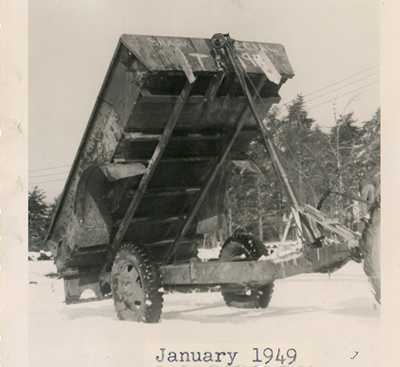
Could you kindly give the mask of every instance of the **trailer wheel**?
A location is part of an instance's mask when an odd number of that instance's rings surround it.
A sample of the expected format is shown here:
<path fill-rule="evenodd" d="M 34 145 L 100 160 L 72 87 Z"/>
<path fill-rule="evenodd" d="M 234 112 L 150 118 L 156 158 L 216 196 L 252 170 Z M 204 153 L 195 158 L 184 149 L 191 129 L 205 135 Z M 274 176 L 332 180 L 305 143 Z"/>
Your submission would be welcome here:
<path fill-rule="evenodd" d="M 379 304 L 381 296 L 380 267 L 380 207 L 378 203 L 375 203 L 370 213 L 371 217 L 370 222 L 366 223 L 361 242 L 360 247 L 363 257 L 363 265 L 364 271 L 368 278 L 375 298 Z"/>
<path fill-rule="evenodd" d="M 155 323 L 159 321 L 161 315 L 163 299 L 162 293 L 158 290 L 161 288 L 161 277 L 158 266 L 152 258 L 143 249 L 132 243 L 122 245 L 114 260 L 111 273 L 112 283 L 112 289 L 115 307 L 118 318 L 122 320 L 126 320 L 149 323 Z"/>
<path fill-rule="evenodd" d="M 225 302 L 229 307 L 253 309 L 256 308 L 267 308 L 271 300 L 274 287 L 274 283 L 272 282 L 268 284 L 254 289 L 246 291 L 238 290 L 228 286 L 222 287 L 221 293 Z M 267 255 L 268 251 L 260 241 L 254 240 L 250 235 L 237 235 L 229 238 L 224 244 L 219 257 L 220 261 L 239 261 L 247 259 L 258 259 L 263 255 Z"/>

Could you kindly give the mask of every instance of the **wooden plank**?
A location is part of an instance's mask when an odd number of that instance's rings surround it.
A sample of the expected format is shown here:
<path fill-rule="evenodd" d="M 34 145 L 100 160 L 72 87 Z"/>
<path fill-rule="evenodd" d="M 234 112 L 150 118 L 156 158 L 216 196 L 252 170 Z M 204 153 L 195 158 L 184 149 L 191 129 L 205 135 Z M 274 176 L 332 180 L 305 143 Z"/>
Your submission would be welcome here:
<path fill-rule="evenodd" d="M 181 71 L 182 68 L 179 62 L 175 51 L 176 47 L 180 47 L 194 73 L 199 72 L 218 72 L 214 56 L 210 53 L 213 47 L 209 39 L 195 38 L 152 36 L 130 35 L 122 35 L 121 41 L 136 57 L 152 71 L 160 70 L 171 71 Z M 237 55 L 246 71 L 250 73 L 260 73 L 261 70 L 254 60 L 254 56 L 264 52 L 269 57 L 281 75 L 291 78 L 294 74 L 283 46 L 279 44 L 254 42 L 248 42 L 235 40 L 235 50 Z M 220 49 L 216 51 L 221 57 L 223 62 L 227 62 L 226 57 Z"/>
<path fill-rule="evenodd" d="M 234 94 L 224 107 L 221 107 L 226 96 L 217 96 L 212 104 L 210 110 L 204 117 L 201 126 L 199 123 L 199 117 L 202 111 L 203 103 L 189 103 L 192 98 L 191 96 L 182 113 L 182 115 L 176 128 L 182 130 L 195 130 L 199 131 L 207 129 L 212 130 L 218 130 L 223 131 L 233 126 L 241 112 L 246 102 L 244 97 L 237 97 Z M 173 103 L 154 103 L 137 103 L 129 119 L 126 131 L 136 131 L 149 132 L 158 131 L 164 127 L 173 107 Z M 267 98 L 263 101 L 268 105 L 270 104 Z M 255 124 L 251 118 L 249 122 Z M 225 119 L 226 115 L 230 119 Z"/>
<path fill-rule="evenodd" d="M 111 251 L 115 252 L 120 245 L 131 221 L 137 209 L 147 187 L 162 157 L 163 153 L 170 138 L 184 106 L 190 95 L 190 93 L 193 84 L 186 83 L 165 126 L 164 131 L 156 148 L 147 168 L 147 172 L 143 176 L 133 198 L 113 240 L 111 247 Z"/>
<path fill-rule="evenodd" d="M 193 71 L 185 55 L 182 51 L 178 44 L 175 48 L 175 54 L 179 63 L 181 66 L 189 82 L 189 83 L 193 83 L 196 79 L 196 78 L 193 73 Z"/>
<path fill-rule="evenodd" d="M 225 75 L 224 73 L 220 73 L 220 74 L 213 75 L 213 79 L 210 82 L 207 90 L 205 96 L 205 102 L 199 118 L 198 120 L 199 122 L 199 126 L 201 126 L 210 113 L 210 111 L 212 108 L 217 94 L 222 82 Z"/>
<path fill-rule="evenodd" d="M 143 134 L 139 132 L 124 132 L 124 136 L 125 140 L 132 142 L 153 141 L 158 141 L 162 134 Z M 213 135 L 204 135 L 197 133 L 190 134 L 185 135 L 177 136 L 171 136 L 171 141 L 181 141 L 212 140 L 221 140 L 222 138 L 221 134 Z"/>
<path fill-rule="evenodd" d="M 129 132 L 124 132 L 124 136 L 125 140 L 130 141 L 156 141 L 160 140 L 161 136 L 161 134 L 148 134 Z"/>
<path fill-rule="evenodd" d="M 150 247 L 164 246 L 171 245 L 175 240 L 175 238 L 169 238 L 167 239 L 155 242 L 149 243 L 146 245 Z M 193 237 L 185 237 L 182 241 L 182 243 L 192 243 L 205 240 L 203 235 L 197 235 Z"/>
<path fill-rule="evenodd" d="M 175 137 L 171 137 L 163 156 L 163 160 L 168 157 L 170 158 L 201 157 L 205 156 L 207 157 L 218 156 L 225 142 L 226 138 L 222 141 L 222 137 L 218 138 L 205 138 L 198 136 L 191 137 L 183 136 Z M 148 139 L 149 140 L 138 140 L 134 142 L 129 142 L 125 140 L 118 148 L 113 157 L 115 162 L 119 161 L 122 157 L 122 163 L 126 158 L 133 159 L 137 158 L 149 160 L 153 153 L 156 147 L 158 142 L 156 139 L 152 140 Z M 146 163 L 145 161 L 141 163 Z"/>
<path fill-rule="evenodd" d="M 150 217 L 140 217 L 132 218 L 130 224 L 137 223 L 157 223 L 161 224 L 166 223 L 170 223 L 183 220 L 187 217 L 185 216 L 179 216 L 159 217 L 154 216 Z M 119 220 L 116 220 L 115 223 L 117 225 L 121 225 L 123 219 Z"/>
<path fill-rule="evenodd" d="M 249 115 L 250 111 L 250 107 L 246 105 L 236 125 L 236 129 L 229 142 L 218 159 L 205 184 L 200 194 L 192 208 L 174 243 L 170 248 L 165 259 L 164 263 L 167 264 L 171 262 L 183 238 L 186 234 L 192 224 L 192 223 L 208 193 L 216 176 L 226 159 Z M 262 89 L 266 82 L 266 78 L 264 76 L 256 87 L 258 93 Z"/>
<path fill-rule="evenodd" d="M 174 216 L 170 217 L 143 217 L 133 218 L 131 222 L 132 223 L 157 223 L 161 224 L 166 223 L 170 223 L 183 220 L 187 217 L 185 216 Z"/>
<path fill-rule="evenodd" d="M 257 64 L 263 71 L 270 81 L 271 81 L 275 84 L 279 85 L 282 79 L 280 74 L 266 54 L 262 52 L 260 52 L 260 53 L 253 56 L 253 59 Z"/>
<path fill-rule="evenodd" d="M 106 253 L 109 246 L 108 244 L 105 245 L 100 245 L 89 247 L 80 247 L 75 254 L 81 255 L 88 254 Z"/>
<path fill-rule="evenodd" d="M 144 174 L 146 172 L 146 168 L 143 164 L 139 163 L 133 163 L 131 164 L 126 164 L 122 165 L 114 164 L 108 164 L 100 166 L 100 168 L 108 180 L 112 182 L 118 180 L 129 177 L 132 177 Z"/>
<path fill-rule="evenodd" d="M 145 194 L 146 197 L 155 197 L 168 196 L 189 195 L 195 194 L 200 192 L 202 188 L 198 187 L 193 187 L 187 188 L 183 187 L 183 188 L 160 189 L 154 190 L 156 189 L 149 189 Z"/>
<path fill-rule="evenodd" d="M 307 206 L 303 207 L 302 213 L 313 220 L 320 224 L 325 228 L 338 235 L 345 239 L 347 241 L 351 242 L 351 246 L 358 242 L 359 238 L 362 236 L 356 232 L 352 231 L 348 228 L 342 225 L 338 222 L 334 221 L 333 222 L 321 212 L 315 208 L 314 208 L 309 205 L 305 205 Z"/>
<path fill-rule="evenodd" d="M 140 100 L 140 104 L 146 104 L 148 103 L 160 105 L 170 105 L 176 103 L 177 99 L 179 98 L 178 96 L 162 95 L 153 95 L 145 94 L 147 95 L 142 95 L 142 97 Z M 186 102 L 189 104 L 200 104 L 204 102 L 206 97 L 202 96 L 191 96 L 189 100 Z"/>
<path fill-rule="evenodd" d="M 215 135 L 205 135 L 193 133 L 194 134 L 189 134 L 185 136 L 175 136 L 171 138 L 174 140 L 187 140 L 185 139 L 192 140 L 220 140 L 223 138 L 222 135 L 219 134 Z"/>
<path fill-rule="evenodd" d="M 226 81 L 230 83 L 229 91 L 225 97 L 222 103 L 222 110 L 227 110 L 233 98 L 233 97 L 237 90 L 239 86 L 238 83 L 235 82 L 235 78 L 233 77 L 231 77 L 231 79 Z"/>
<path fill-rule="evenodd" d="M 200 162 L 213 160 L 217 157 L 213 156 L 202 156 L 198 157 L 163 157 L 162 159 L 162 163 L 171 163 L 192 162 Z M 150 163 L 152 159 L 138 158 L 132 158 L 116 157 L 112 160 L 116 163 L 120 163 L 135 164 L 145 164 Z"/>

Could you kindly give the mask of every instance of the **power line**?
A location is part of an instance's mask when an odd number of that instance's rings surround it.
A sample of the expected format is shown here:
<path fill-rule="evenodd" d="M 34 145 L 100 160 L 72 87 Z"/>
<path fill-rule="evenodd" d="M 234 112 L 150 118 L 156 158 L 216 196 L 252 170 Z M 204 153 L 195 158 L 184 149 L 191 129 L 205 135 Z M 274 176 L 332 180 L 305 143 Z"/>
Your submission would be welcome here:
<path fill-rule="evenodd" d="M 47 183 L 62 181 L 65 181 L 66 179 L 65 177 L 64 179 L 60 179 L 54 180 L 46 181 L 35 183 L 29 183 L 29 186 L 35 185 L 39 185 Z"/>
<path fill-rule="evenodd" d="M 361 74 L 365 72 L 373 69 L 380 66 L 379 64 L 372 67 L 366 69 L 362 71 L 351 75 L 339 81 L 322 88 L 314 91 L 307 94 L 303 95 L 303 97 L 306 97 L 316 93 L 320 91 L 324 90 L 341 83 L 342 82 L 352 78 L 353 77 Z"/>
<path fill-rule="evenodd" d="M 45 177 L 58 175 L 63 174 L 69 173 L 69 171 L 63 171 L 65 172 L 54 173 L 42 175 L 29 177 L 29 179 L 32 179 Z"/>
<path fill-rule="evenodd" d="M 71 165 L 70 163 L 69 165 L 65 165 L 52 167 L 45 168 L 33 170 L 29 170 L 29 172 L 36 172 L 50 170 L 60 168 L 70 167 Z"/>
<path fill-rule="evenodd" d="M 366 72 L 380 66 L 379 64 L 372 67 L 365 69 L 364 70 L 357 73 L 351 75 L 341 80 L 330 85 L 311 92 L 307 94 L 303 95 L 303 98 L 309 96 L 318 92 L 339 84 L 343 82 L 356 76 Z M 311 101 L 327 95 L 334 92 L 344 88 L 345 87 L 363 80 L 371 76 L 379 73 L 379 71 L 378 71 L 356 81 L 347 84 L 343 86 L 325 94 L 318 97 L 316 97 L 310 100 L 304 102 L 309 102 Z M 287 111 L 289 103 L 286 103 L 281 106 L 285 107 Z M 281 111 L 278 115 L 278 116 L 282 115 L 283 111 Z"/>
<path fill-rule="evenodd" d="M 337 91 L 338 91 L 346 87 L 359 82 L 365 79 L 374 75 L 379 74 L 379 72 L 376 72 L 369 75 L 357 80 L 350 83 L 344 85 L 327 93 L 321 95 L 316 97 L 309 100 L 305 100 L 307 103 L 325 96 Z"/>
<path fill-rule="evenodd" d="M 379 80 L 378 80 L 371 83 L 365 85 L 357 89 L 351 91 L 347 93 L 343 94 L 339 96 L 324 102 L 317 105 L 313 106 L 307 109 L 309 110 L 313 109 L 322 105 L 338 99 L 345 96 L 360 90 L 365 88 L 371 85 L 379 82 Z"/>

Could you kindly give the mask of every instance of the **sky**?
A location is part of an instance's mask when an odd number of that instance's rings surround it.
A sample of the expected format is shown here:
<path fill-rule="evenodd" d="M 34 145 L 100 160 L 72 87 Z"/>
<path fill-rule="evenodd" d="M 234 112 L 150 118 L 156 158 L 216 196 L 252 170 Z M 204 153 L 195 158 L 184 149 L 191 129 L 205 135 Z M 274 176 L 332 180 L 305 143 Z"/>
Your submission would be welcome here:
<path fill-rule="evenodd" d="M 380 106 L 380 12 L 378 0 L 301 0 L 229 0 L 181 0 L 29 0 L 29 189 L 36 185 L 44 190 L 49 201 L 61 192 L 121 33 L 210 38 L 216 33 L 230 33 L 231 37 L 238 40 L 277 43 L 283 43 L 296 76 L 285 83 L 280 92 L 282 109 L 298 94 L 304 95 L 309 113 L 326 132 L 334 123 L 334 110 L 337 114 L 354 112 L 354 117 L 360 122 L 370 119 Z"/>

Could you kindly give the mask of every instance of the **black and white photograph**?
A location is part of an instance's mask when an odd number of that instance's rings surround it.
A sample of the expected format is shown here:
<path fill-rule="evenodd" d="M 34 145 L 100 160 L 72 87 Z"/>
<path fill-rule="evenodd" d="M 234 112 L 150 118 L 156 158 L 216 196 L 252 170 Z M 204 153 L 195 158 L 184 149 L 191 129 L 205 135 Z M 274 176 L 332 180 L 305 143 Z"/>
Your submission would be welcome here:
<path fill-rule="evenodd" d="M 250 1 L 150 0 L 29 0 L 20 30 L 25 36 L 20 57 L 26 61 L 25 70 L 6 58 L 5 86 L 26 85 L 24 109 L 4 117 L 1 139 L 17 152 L 13 169 L 3 169 L 1 199 L 17 197 L 21 206 L 15 205 L 2 227 L 2 287 L 6 292 L 5 312 L 20 312 L 2 323 L 22 352 L 9 349 L 2 335 L 2 365 L 53 366 L 242 367 L 372 367 L 396 364 L 399 320 L 395 305 L 399 282 L 398 186 L 397 174 L 396 115 L 391 114 L 398 88 L 398 74 L 385 70 L 395 39 L 381 37 L 387 33 L 384 3 L 378 1 L 288 0 Z M 391 84 L 397 85 L 394 95 L 387 91 Z M 17 275 L 9 284 L 10 272 Z M 18 296 L 9 302 L 10 292 Z"/>

